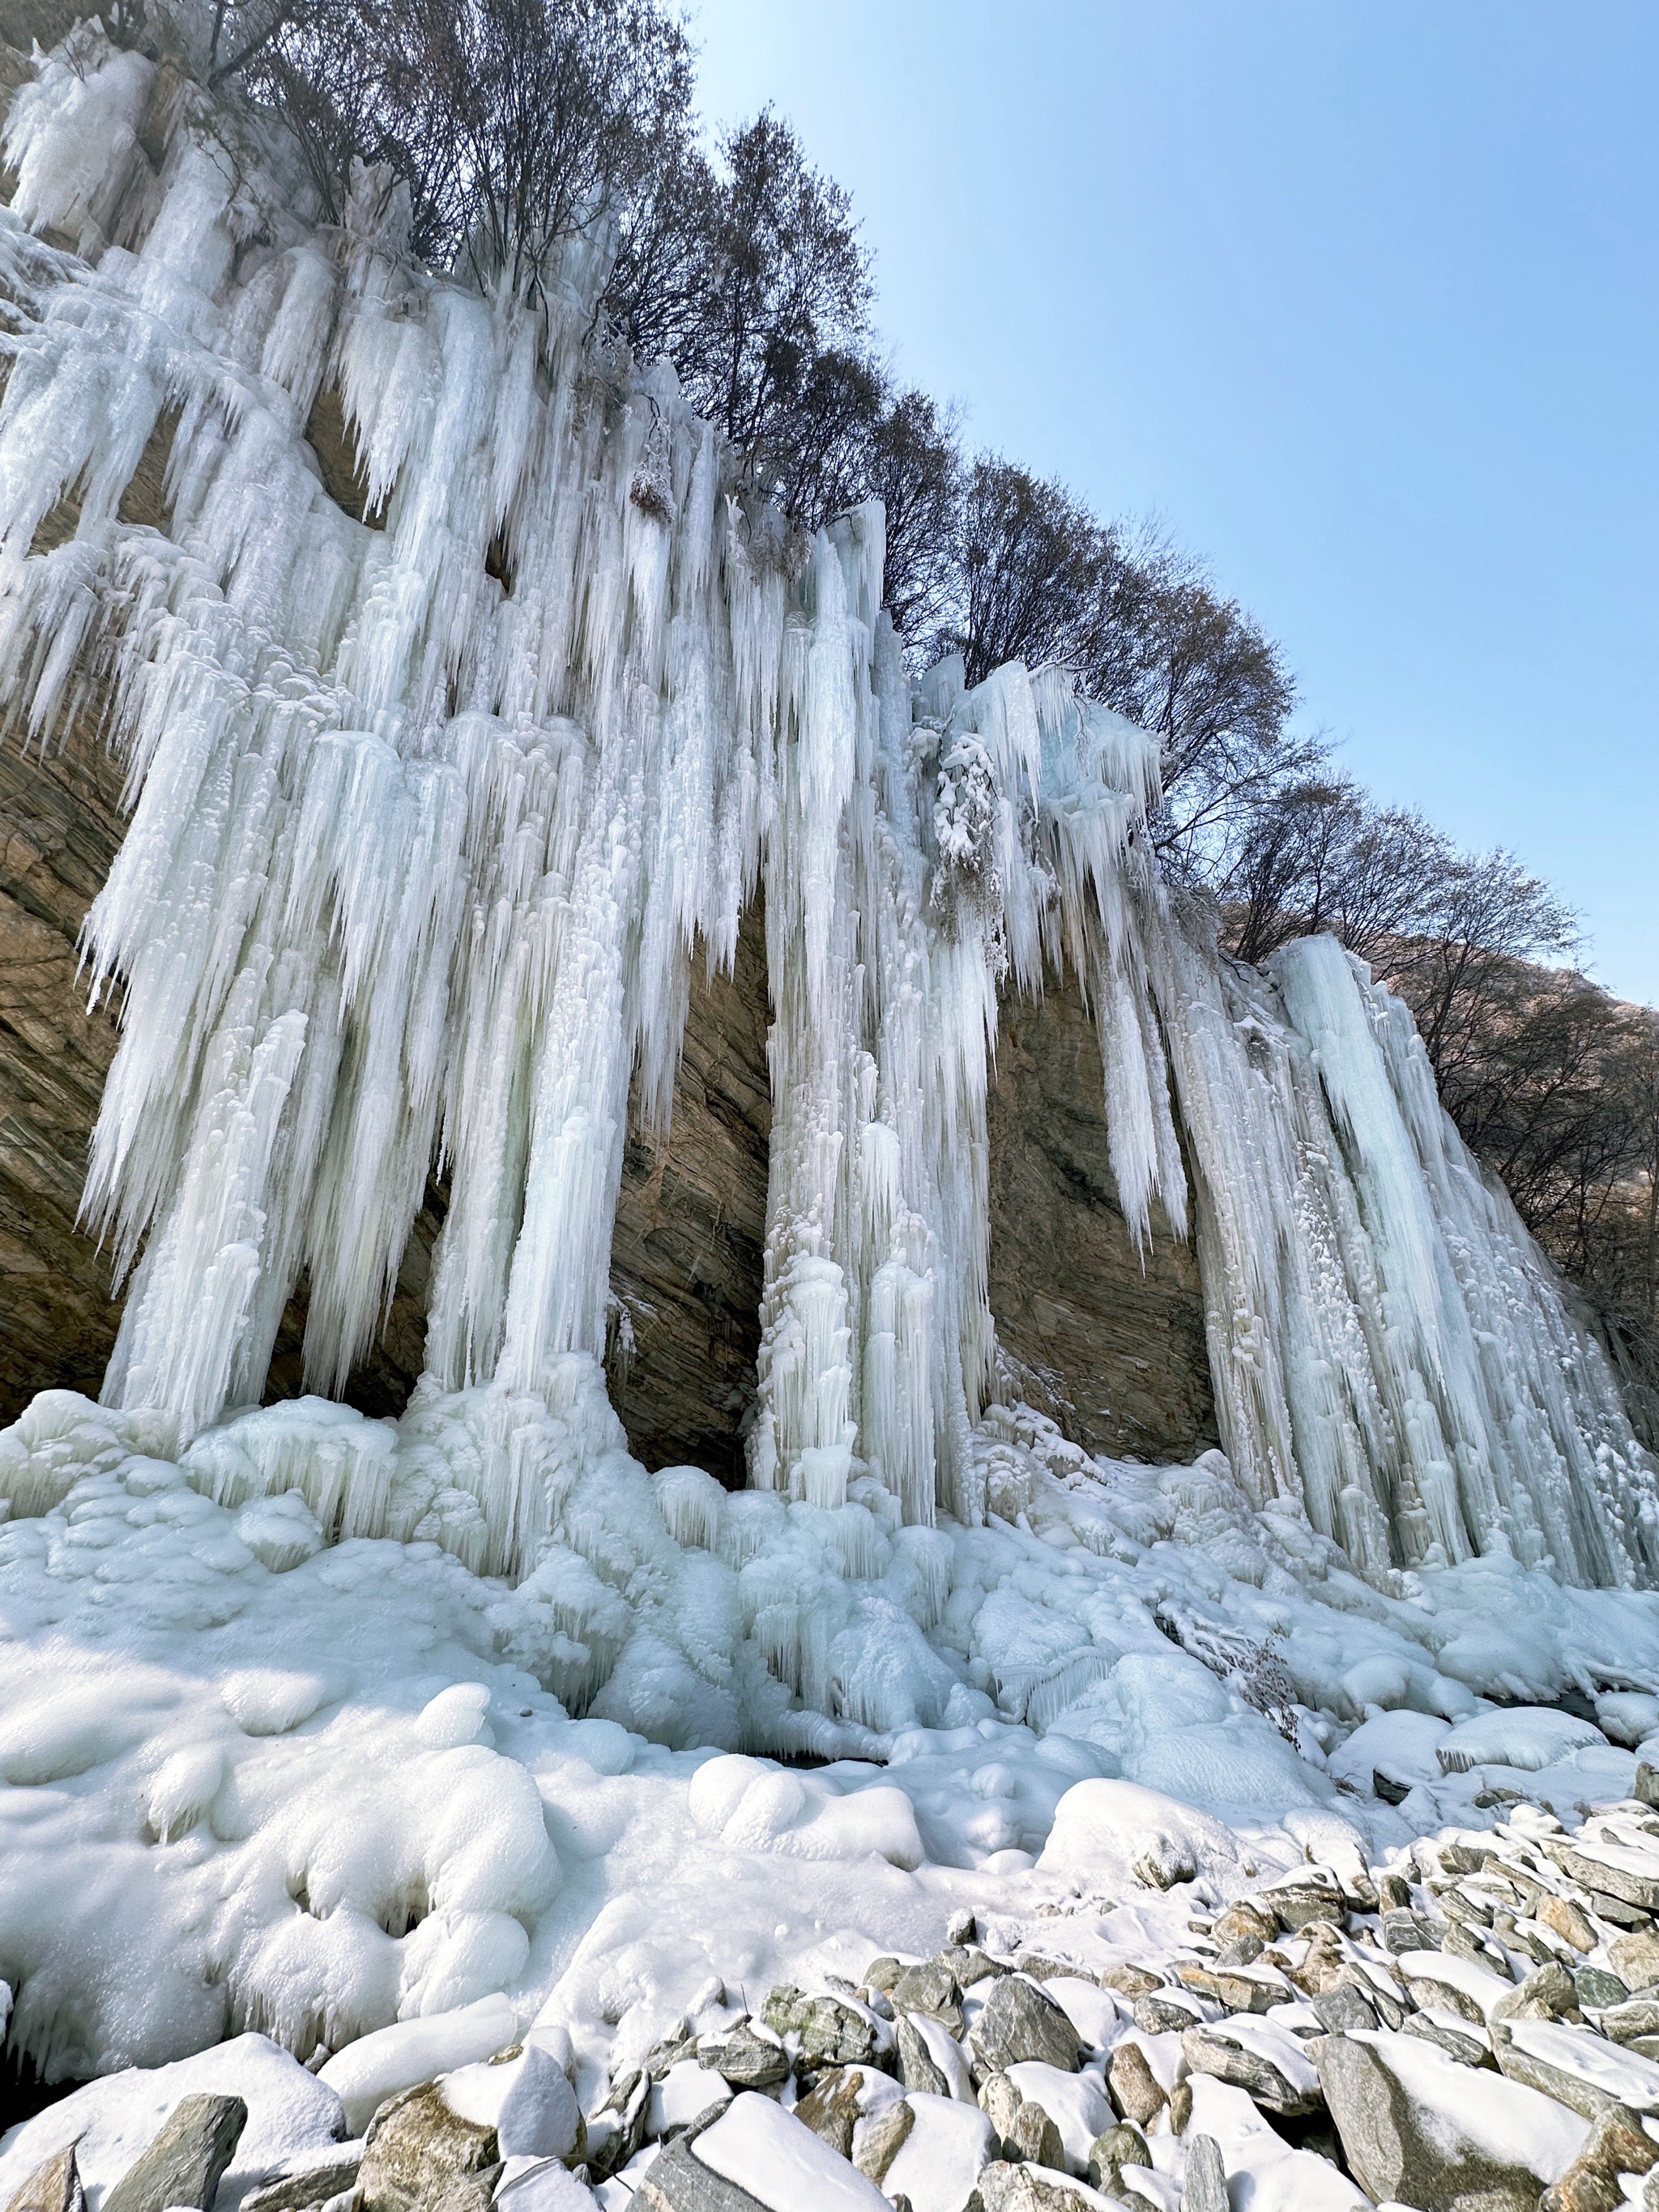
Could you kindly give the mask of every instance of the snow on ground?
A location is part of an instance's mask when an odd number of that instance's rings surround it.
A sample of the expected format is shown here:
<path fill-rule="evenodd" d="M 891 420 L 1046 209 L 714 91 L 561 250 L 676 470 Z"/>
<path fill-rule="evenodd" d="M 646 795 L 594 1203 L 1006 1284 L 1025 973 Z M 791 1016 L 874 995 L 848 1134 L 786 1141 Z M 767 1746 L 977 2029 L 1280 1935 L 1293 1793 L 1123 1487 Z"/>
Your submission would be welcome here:
<path fill-rule="evenodd" d="M 1035 1414 L 994 1411 L 975 1436 L 994 1516 L 982 1528 L 901 1529 L 856 1499 L 836 1511 L 717 1487 L 685 1469 L 648 1478 L 627 1455 L 595 1372 L 570 1388 L 612 1442 L 568 1495 L 542 1568 L 518 1587 L 474 1573 L 434 1540 L 351 1538 L 328 1545 L 298 1489 L 226 1507 L 197 1487 L 237 1438 L 234 1420 L 187 1467 L 143 1451 L 143 1419 L 51 1393 L 0 1443 L 0 1488 L 33 1482 L 35 1512 L 0 1528 L 0 1975 L 16 1992 L 12 2043 L 50 2078 L 173 2060 L 252 2028 L 305 2057 L 386 2027 L 505 1997 L 519 2023 L 562 2024 L 592 2066 L 644 2045 L 717 1981 L 732 1995 L 937 1945 L 951 1911 L 1027 1915 L 1084 1884 L 1138 1893 L 1118 1917 L 1150 1928 L 1164 1905 L 1142 1863 L 1170 1877 L 1189 1862 L 1217 1899 L 1301 1862 L 1369 1858 L 1448 1820 L 1480 1826 L 1505 1779 L 1561 1810 L 1630 1794 L 1638 1755 L 1569 1716 L 1486 1705 L 1617 1689 L 1626 1722 L 1659 1686 L 1659 1597 L 1571 1589 L 1498 1559 L 1368 1586 L 1303 1521 L 1249 1510 L 1218 1453 L 1188 1468 L 1090 1462 Z M 1091 1785 L 1118 1776 L 1150 1791 L 1146 1820 L 1091 1810 Z M 811 1766 L 766 1756 L 814 1744 L 848 1754 Z M 329 1407 L 334 1423 L 383 1435 L 388 1426 Z M 1163 1798 L 1194 1808 L 1172 1827 Z M 1401 1804 L 1370 1794 L 1379 1771 Z"/>

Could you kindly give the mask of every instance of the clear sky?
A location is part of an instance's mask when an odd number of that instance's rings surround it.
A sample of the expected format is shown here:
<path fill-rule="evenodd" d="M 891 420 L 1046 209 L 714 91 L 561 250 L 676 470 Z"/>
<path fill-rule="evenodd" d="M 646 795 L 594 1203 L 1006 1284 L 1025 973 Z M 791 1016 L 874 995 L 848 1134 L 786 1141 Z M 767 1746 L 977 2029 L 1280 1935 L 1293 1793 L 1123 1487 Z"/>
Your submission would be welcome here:
<path fill-rule="evenodd" d="M 850 188 L 877 258 L 878 324 L 904 377 L 964 405 L 969 438 L 1063 478 L 1103 515 L 1158 513 L 1285 647 L 1302 683 L 1304 721 L 1342 740 L 1342 762 L 1386 800 L 1418 805 L 1466 845 L 1508 844 L 1578 908 L 1592 944 L 1592 972 L 1623 996 L 1659 1002 L 1659 0 L 696 0 L 703 109 L 727 123 L 770 100 L 795 124 L 813 161 Z"/>

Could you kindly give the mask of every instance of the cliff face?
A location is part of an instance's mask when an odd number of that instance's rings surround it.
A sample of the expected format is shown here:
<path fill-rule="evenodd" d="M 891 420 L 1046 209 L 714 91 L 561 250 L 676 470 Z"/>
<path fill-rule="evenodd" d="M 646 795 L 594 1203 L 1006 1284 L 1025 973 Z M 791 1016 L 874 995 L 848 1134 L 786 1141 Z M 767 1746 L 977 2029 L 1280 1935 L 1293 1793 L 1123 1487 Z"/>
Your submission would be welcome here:
<path fill-rule="evenodd" d="M 1196 1269 L 1188 1245 L 1157 1235 L 1143 1268 L 1118 1208 L 1107 1152 L 1098 1050 L 1076 985 L 1066 981 L 1036 1006 L 1006 1004 L 991 1108 L 992 1300 L 1003 1352 L 1005 1382 L 1090 1449 L 1154 1459 L 1188 1457 L 1215 1437 Z M 45 750 L 0 744 L 0 1420 L 13 1420 L 37 1389 L 68 1386 L 95 1396 L 120 1317 L 103 1255 L 75 1224 L 90 1134 L 118 1033 L 110 1009 L 88 1013 L 77 979 L 76 934 L 122 836 L 121 774 L 87 712 Z M 662 1143 L 631 1127 L 612 1249 L 611 1391 L 636 1450 L 647 1466 L 690 1462 L 735 1486 L 743 1480 L 743 1427 L 754 1395 L 770 1115 L 765 1045 L 769 1016 L 762 917 L 754 908 L 744 922 L 734 975 L 694 982 L 670 1131 Z M 405 1257 L 382 1342 L 352 1377 L 348 1401 L 374 1415 L 398 1411 L 421 1365 L 428 1268 L 447 1194 L 434 1182 Z M 304 1292 L 290 1305 L 271 1367 L 271 1396 L 300 1391 Z"/>
<path fill-rule="evenodd" d="M 90 1239 L 76 1229 L 88 1144 L 118 1033 L 110 1010 L 89 1014 L 77 980 L 76 933 L 120 841 L 120 772 L 113 759 L 82 722 L 64 748 L 23 753 L 15 736 L 0 744 L 0 1420 L 15 1420 L 36 1389 L 62 1385 L 96 1395 L 120 1313 L 108 1297 L 108 1269 Z"/>
<path fill-rule="evenodd" d="M 1157 1207 L 1148 1249 L 1139 1254 L 1121 1212 L 1109 1160 L 1098 1040 L 1075 977 L 1049 981 L 1041 1002 L 1004 1001 L 988 1116 L 991 1166 L 990 1304 L 996 1318 L 1003 1390 L 1051 1416 L 1066 1434 L 1091 1451 L 1149 1461 L 1188 1460 L 1218 1440 L 1197 1265 L 1189 1243 L 1174 1237 Z"/>

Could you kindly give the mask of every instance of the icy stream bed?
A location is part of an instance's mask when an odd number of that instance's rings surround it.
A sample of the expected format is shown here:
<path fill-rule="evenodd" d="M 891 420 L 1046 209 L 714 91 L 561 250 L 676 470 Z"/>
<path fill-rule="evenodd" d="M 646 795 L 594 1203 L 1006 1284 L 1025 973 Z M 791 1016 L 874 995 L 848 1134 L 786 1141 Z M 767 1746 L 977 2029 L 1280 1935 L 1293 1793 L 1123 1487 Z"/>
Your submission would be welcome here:
<path fill-rule="evenodd" d="M 1514 1786 L 1562 1811 L 1630 1793 L 1638 1742 L 1659 1717 L 1659 1597 L 1575 1589 L 1498 1558 L 1367 1585 L 1292 1511 L 1251 1512 L 1219 1454 L 1172 1469 L 1089 1461 L 1036 1415 L 994 1410 L 973 1439 L 992 1511 L 984 1527 L 901 1528 L 878 1486 L 833 1512 L 633 1462 L 594 1368 L 571 1360 L 557 1429 L 574 1468 L 539 1569 L 517 1587 L 472 1571 L 428 1533 L 322 1540 L 316 1486 L 352 1451 L 398 1453 L 393 1428 L 314 1400 L 237 1418 L 170 1461 L 137 1417 L 49 1393 L 0 1442 L 0 1487 L 37 1486 L 0 1533 L 0 1972 L 15 1991 L 12 2046 L 49 2077 L 158 2063 L 257 2028 L 305 2057 L 386 2026 L 504 1995 L 519 2022 L 558 2021 L 595 2065 L 645 2045 L 712 1979 L 735 1991 L 859 1966 L 872 1948 L 926 1954 L 955 1911 L 1019 1917 L 1065 1898 L 1073 1869 L 1050 1841 L 1057 1804 L 1079 1782 L 1121 1775 L 1205 1814 L 1213 1898 L 1300 1863 L 1377 1855 L 1446 1821 L 1489 1824 Z M 1133 1887 L 1132 1838 L 1096 1837 L 1092 1876 Z M 256 1463 L 309 1479 L 236 1501 L 227 1467 Z M 1608 1735 L 1566 1713 L 1508 1710 L 1599 1693 Z"/>

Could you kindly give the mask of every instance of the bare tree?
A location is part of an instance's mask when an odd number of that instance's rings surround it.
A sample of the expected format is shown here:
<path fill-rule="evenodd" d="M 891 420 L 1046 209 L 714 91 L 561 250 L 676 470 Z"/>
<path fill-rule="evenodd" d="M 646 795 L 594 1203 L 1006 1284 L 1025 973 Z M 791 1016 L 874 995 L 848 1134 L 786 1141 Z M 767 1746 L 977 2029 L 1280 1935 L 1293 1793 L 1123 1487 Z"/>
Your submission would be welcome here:
<path fill-rule="evenodd" d="M 565 241 L 611 222 L 616 208 L 641 195 L 662 161 L 662 148 L 684 137 L 692 82 L 690 47 L 678 21 L 653 0 L 273 0 L 258 11 L 224 9 L 215 23 L 213 75 L 238 71 L 294 128 L 328 214 L 338 217 L 353 156 L 386 162 L 410 186 L 416 250 L 436 266 L 461 270 L 482 288 L 529 298 L 550 281 Z"/>

